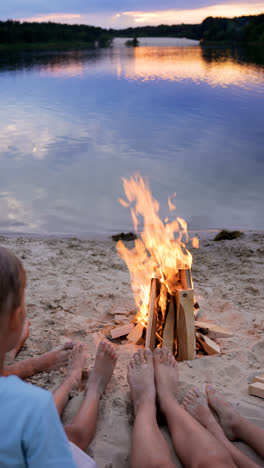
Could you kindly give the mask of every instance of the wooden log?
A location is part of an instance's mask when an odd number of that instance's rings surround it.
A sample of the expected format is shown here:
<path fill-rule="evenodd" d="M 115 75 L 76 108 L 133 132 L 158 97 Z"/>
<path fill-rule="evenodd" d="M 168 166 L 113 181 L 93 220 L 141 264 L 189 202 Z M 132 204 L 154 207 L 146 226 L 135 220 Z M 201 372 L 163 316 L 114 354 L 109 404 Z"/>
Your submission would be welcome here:
<path fill-rule="evenodd" d="M 145 327 L 143 326 L 141 322 L 138 322 L 137 324 L 131 331 L 128 335 L 127 337 L 128 341 L 134 344 L 138 344 L 140 341 L 142 337 L 143 333 Z"/>
<path fill-rule="evenodd" d="M 250 384 L 248 390 L 249 394 L 255 396 L 259 397 L 264 399 L 264 384 L 259 382 L 255 382 L 257 383 Z"/>
<path fill-rule="evenodd" d="M 173 297 L 171 297 L 171 301 L 169 302 L 167 315 L 166 318 L 163 333 L 162 349 L 166 348 L 172 352 L 173 354 L 174 346 L 175 322 L 175 302 Z"/>
<path fill-rule="evenodd" d="M 220 346 L 212 340 L 207 336 L 197 332 L 196 335 L 197 339 L 201 345 L 208 355 L 210 355 L 219 354 L 221 350 L 220 351 Z"/>
<path fill-rule="evenodd" d="M 117 327 L 111 330 L 110 334 L 112 339 L 114 339 L 118 338 L 122 336 L 128 335 L 132 330 L 134 328 L 134 324 L 129 323 L 129 324 L 123 326 Z"/>
<path fill-rule="evenodd" d="M 264 373 L 263 375 L 255 376 L 254 379 L 254 383 L 256 382 L 263 383 L 264 385 Z"/>
<path fill-rule="evenodd" d="M 229 338 L 233 336 L 233 333 L 222 327 L 214 324 L 200 321 L 195 321 L 195 327 L 198 328 L 205 330 L 207 335 L 211 338 Z"/>
<path fill-rule="evenodd" d="M 156 339 L 156 320 L 157 322 L 156 306 L 157 298 L 159 294 L 160 288 L 160 283 L 159 279 L 155 278 L 152 278 L 151 283 L 150 296 L 148 314 L 148 321 L 146 333 L 145 348 L 149 348 L 153 351 L 155 349 Z"/>
<path fill-rule="evenodd" d="M 180 361 L 187 360 L 191 360 L 195 358 L 196 354 L 196 339 L 195 335 L 194 314 L 194 293 L 192 289 L 185 290 L 181 290 L 177 291 L 177 320 L 176 325 L 177 341 L 178 351 L 177 360 Z"/>
<path fill-rule="evenodd" d="M 180 269 L 179 272 L 180 281 L 183 289 L 185 290 L 188 289 L 193 289 L 193 285 L 191 271 L 190 269 Z"/>

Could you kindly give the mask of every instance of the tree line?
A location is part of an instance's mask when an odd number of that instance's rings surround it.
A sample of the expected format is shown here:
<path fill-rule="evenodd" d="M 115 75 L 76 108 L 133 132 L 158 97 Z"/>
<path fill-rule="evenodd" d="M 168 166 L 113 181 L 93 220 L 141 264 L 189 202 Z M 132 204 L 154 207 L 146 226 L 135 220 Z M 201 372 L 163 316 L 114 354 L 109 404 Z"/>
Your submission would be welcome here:
<path fill-rule="evenodd" d="M 264 14 L 259 15 L 245 16 L 230 19 L 226 18 L 218 18 L 208 17 L 200 24 L 163 25 L 157 26 L 146 26 L 119 30 L 109 29 L 85 25 L 75 25 L 47 22 L 38 23 L 30 22 L 21 22 L 12 20 L 0 21 L 0 44 L 7 44 L 9 45 L 23 43 L 23 44 L 50 43 L 65 43 L 70 44 L 75 43 L 86 44 L 90 46 L 105 46 L 109 45 L 114 37 L 129 37 L 133 38 L 148 37 L 171 37 L 184 38 L 217 42 L 221 41 L 230 42 L 234 41 L 243 42 L 264 42 Z"/>
<path fill-rule="evenodd" d="M 116 32 L 116 36 L 123 37 L 184 37 L 190 39 L 210 41 L 222 41 L 255 42 L 264 42 L 264 14 L 258 15 L 236 17 L 231 19 L 218 17 L 208 17 L 200 24 L 185 24 L 168 26 L 170 25 L 150 26 L 124 29 Z"/>

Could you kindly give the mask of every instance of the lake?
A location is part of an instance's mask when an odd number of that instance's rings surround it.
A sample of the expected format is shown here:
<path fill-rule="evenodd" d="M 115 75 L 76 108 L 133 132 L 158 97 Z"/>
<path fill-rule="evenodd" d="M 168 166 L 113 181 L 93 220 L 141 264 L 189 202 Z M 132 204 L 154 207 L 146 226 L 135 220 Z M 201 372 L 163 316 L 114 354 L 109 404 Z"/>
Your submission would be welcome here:
<path fill-rule="evenodd" d="M 169 213 L 167 200 L 176 191 L 176 215 L 183 217 L 191 230 L 204 230 L 221 228 L 248 230 L 264 230 L 264 60 L 259 49 L 203 49 L 193 41 L 145 39 L 138 48 L 124 47 L 124 41 L 116 40 L 113 48 L 81 51 L 34 53 L 30 52 L 0 53 L 1 122 L 0 145 L 0 232 L 5 233 L 22 233 L 91 236 L 103 236 L 132 229 L 130 212 L 118 203 L 118 198 L 123 196 L 122 178 L 132 176 L 136 171 L 148 178 L 154 196 L 160 203 L 160 212 L 163 220 Z"/>

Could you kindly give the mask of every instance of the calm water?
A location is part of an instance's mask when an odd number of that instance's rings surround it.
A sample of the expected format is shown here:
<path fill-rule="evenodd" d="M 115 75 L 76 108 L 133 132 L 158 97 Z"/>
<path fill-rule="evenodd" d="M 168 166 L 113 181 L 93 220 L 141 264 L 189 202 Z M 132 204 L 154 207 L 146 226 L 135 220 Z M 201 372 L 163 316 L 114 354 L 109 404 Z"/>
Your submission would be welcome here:
<path fill-rule="evenodd" d="M 252 50 L 229 51 L 212 49 L 205 52 L 197 45 L 183 46 L 180 40 L 158 45 L 157 40 L 150 46 L 146 45 L 135 49 L 120 47 L 105 50 L 59 53 L 0 55 L 1 128 L 0 139 L 0 232 L 9 232 L 89 235 L 93 233 L 109 234 L 132 228 L 130 213 L 116 201 L 123 193 L 121 178 L 129 176 L 138 171 L 149 179 L 154 196 L 160 201 L 162 219 L 168 215 L 167 198 L 176 191 L 177 214 L 187 220 L 191 229 L 229 228 L 248 229 L 264 229 L 264 68 L 260 52 Z"/>

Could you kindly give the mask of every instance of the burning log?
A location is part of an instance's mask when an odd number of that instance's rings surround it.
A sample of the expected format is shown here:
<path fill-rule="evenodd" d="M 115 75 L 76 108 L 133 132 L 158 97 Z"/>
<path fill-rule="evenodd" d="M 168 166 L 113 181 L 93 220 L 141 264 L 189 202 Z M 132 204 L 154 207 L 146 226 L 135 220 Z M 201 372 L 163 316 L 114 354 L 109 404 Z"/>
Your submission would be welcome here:
<path fill-rule="evenodd" d="M 192 280 L 191 271 L 190 269 L 180 269 L 179 272 L 180 281 L 182 286 L 182 289 L 186 290 L 187 289 L 193 289 L 193 284 Z"/>
<path fill-rule="evenodd" d="M 155 278 L 152 278 L 151 281 L 150 299 L 149 303 L 148 320 L 146 335 L 145 348 L 149 348 L 153 351 L 155 349 L 156 341 L 156 329 L 157 313 L 156 309 L 157 303 L 157 299 L 159 295 L 160 287 L 160 283 L 159 279 Z"/>
<path fill-rule="evenodd" d="M 163 334 L 162 348 L 166 348 L 172 352 L 173 353 L 174 349 L 174 345 L 175 323 L 175 305 L 174 298 L 172 295 L 168 306 L 168 310 L 166 318 L 164 327 Z"/>
<path fill-rule="evenodd" d="M 194 319 L 194 293 L 192 289 L 185 290 L 177 290 L 177 336 L 178 352 L 177 359 L 178 361 L 187 360 L 191 360 L 195 358 L 196 354 L 195 328 Z"/>

